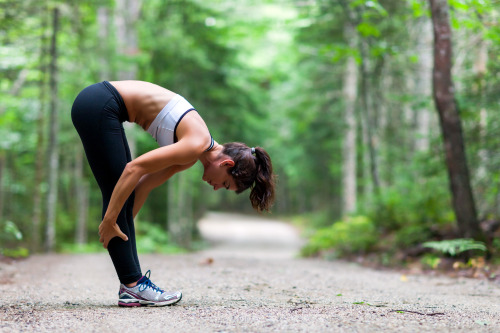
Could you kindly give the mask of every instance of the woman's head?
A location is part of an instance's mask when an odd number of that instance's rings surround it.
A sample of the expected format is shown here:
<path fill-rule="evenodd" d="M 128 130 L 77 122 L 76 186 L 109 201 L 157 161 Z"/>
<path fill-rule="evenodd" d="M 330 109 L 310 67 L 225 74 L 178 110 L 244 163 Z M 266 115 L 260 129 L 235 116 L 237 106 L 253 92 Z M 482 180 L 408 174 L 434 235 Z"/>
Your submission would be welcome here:
<path fill-rule="evenodd" d="M 271 160 L 269 155 L 263 148 L 259 147 L 251 148 L 242 143 L 236 142 L 223 144 L 222 154 L 230 157 L 234 164 L 227 169 L 228 174 L 233 178 L 236 193 L 240 193 L 251 187 L 250 200 L 253 208 L 259 211 L 269 210 L 274 201 L 275 181 L 275 177 L 273 173 Z"/>

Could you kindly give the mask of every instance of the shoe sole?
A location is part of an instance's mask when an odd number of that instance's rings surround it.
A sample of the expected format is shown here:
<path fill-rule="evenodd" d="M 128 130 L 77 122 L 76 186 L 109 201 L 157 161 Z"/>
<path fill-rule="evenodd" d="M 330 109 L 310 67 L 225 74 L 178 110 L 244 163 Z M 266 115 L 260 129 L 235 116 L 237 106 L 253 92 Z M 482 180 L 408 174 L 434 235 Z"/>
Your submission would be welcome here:
<path fill-rule="evenodd" d="M 155 302 L 144 300 L 135 299 L 131 299 L 126 302 L 119 300 L 118 302 L 118 306 L 123 307 L 129 307 L 150 306 L 154 306 L 158 307 L 165 306 L 173 305 L 179 302 L 182 298 L 182 293 L 179 298 L 175 300 L 160 302 Z"/>

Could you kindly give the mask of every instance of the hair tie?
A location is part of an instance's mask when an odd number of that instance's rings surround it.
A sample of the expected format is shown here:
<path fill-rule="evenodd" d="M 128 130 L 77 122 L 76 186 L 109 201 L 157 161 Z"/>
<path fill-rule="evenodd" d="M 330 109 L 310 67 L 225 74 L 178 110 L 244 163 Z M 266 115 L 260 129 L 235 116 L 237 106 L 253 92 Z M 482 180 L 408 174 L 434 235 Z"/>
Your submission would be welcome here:
<path fill-rule="evenodd" d="M 255 149 L 253 146 L 251 149 L 251 154 L 254 155 L 255 153 Z"/>

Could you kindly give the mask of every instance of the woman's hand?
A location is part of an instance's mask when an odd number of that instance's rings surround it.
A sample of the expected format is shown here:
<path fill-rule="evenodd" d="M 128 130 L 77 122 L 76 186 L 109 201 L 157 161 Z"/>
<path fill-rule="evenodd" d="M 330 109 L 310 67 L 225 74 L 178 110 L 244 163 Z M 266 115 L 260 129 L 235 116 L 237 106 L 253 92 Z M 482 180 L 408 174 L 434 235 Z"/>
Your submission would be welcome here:
<path fill-rule="evenodd" d="M 128 241 L 128 237 L 122 232 L 117 224 L 118 223 L 110 223 L 103 220 L 99 226 L 99 233 L 100 237 L 99 241 L 104 244 L 102 245 L 107 249 L 110 240 L 115 237 L 119 237 L 125 241 Z"/>

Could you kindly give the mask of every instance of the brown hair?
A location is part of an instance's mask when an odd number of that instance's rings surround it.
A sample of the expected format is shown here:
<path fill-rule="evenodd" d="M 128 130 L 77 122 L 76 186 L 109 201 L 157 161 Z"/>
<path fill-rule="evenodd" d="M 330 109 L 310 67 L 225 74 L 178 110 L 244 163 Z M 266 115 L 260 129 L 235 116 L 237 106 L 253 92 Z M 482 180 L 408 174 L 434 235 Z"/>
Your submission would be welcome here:
<path fill-rule="evenodd" d="M 268 212 L 274 201 L 275 183 L 275 176 L 273 173 L 271 159 L 267 152 L 262 147 L 255 147 L 253 153 L 251 148 L 242 143 L 236 142 L 232 142 L 224 144 L 222 153 L 232 158 L 235 163 L 234 167 L 230 168 L 228 172 L 233 178 L 237 188 L 236 193 L 240 193 L 251 187 L 251 190 L 249 197 L 253 208 L 259 211 L 267 210 Z"/>

